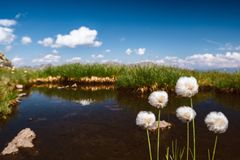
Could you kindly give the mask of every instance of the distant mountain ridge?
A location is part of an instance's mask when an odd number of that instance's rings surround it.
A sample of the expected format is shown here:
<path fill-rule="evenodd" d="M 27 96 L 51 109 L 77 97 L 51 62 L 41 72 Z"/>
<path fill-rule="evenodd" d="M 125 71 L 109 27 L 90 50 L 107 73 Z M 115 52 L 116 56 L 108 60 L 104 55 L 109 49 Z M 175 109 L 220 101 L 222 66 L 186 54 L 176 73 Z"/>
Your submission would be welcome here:
<path fill-rule="evenodd" d="M 180 69 L 193 70 L 203 72 L 213 71 L 220 72 L 226 72 L 231 73 L 236 72 L 240 72 L 240 67 L 235 67 L 217 68 L 206 68 L 208 67 L 202 68 L 185 68 L 177 66 L 169 65 L 165 65 L 157 63 L 151 62 L 140 62 L 125 64 L 120 62 L 110 61 L 109 62 L 99 63 L 102 64 L 114 65 L 118 65 L 139 66 L 149 66 L 154 65 L 167 67 L 182 68 Z M 44 69 L 46 68 L 55 66 L 55 65 L 48 63 L 50 64 L 43 64 L 32 66 L 24 65 L 26 66 L 20 66 L 19 68 L 37 69 Z M 64 63 L 66 64 L 58 64 L 60 65 L 64 65 L 69 63 Z M 82 64 L 88 64 L 86 63 L 79 63 Z M 94 64 L 96 63 L 91 63 Z M 58 66 L 57 64 L 56 66 Z"/>
<path fill-rule="evenodd" d="M 225 72 L 232 73 L 236 72 L 240 72 L 240 67 L 235 67 L 229 68 L 231 67 L 227 68 L 223 68 L 209 69 L 196 69 L 199 71 L 210 71 Z"/>

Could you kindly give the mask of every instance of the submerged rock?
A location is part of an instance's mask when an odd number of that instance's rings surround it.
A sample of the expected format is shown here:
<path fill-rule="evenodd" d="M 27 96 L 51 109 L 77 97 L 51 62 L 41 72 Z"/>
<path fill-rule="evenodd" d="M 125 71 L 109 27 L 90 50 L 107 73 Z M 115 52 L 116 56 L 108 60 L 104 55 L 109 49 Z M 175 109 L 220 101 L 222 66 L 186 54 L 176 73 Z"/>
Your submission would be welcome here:
<path fill-rule="evenodd" d="M 77 84 L 75 83 L 70 87 L 75 88 L 77 87 Z"/>
<path fill-rule="evenodd" d="M 30 128 L 26 128 L 22 130 L 21 130 L 13 140 L 9 143 L 8 142 L 8 146 L 5 148 L 4 149 L 1 154 L 4 155 L 11 154 L 15 153 L 19 151 L 19 148 L 30 148 L 34 147 L 34 144 L 32 143 L 33 139 L 37 138 L 36 137 L 36 135 Z"/>
<path fill-rule="evenodd" d="M 171 128 L 172 124 L 171 126 L 171 123 L 167 122 L 164 120 L 160 121 L 161 122 L 158 121 L 154 122 L 154 123 L 149 129 L 150 131 L 154 131 L 157 130 L 158 126 L 158 122 L 159 124 L 159 128 L 162 129 L 167 129 Z"/>
<path fill-rule="evenodd" d="M 28 96 L 27 95 L 27 93 L 21 93 L 17 96 L 20 97 Z"/>
<path fill-rule="evenodd" d="M 40 118 L 42 117 L 38 118 L 30 117 L 27 119 L 29 122 L 37 122 L 46 121 L 48 119 L 44 117 Z"/>

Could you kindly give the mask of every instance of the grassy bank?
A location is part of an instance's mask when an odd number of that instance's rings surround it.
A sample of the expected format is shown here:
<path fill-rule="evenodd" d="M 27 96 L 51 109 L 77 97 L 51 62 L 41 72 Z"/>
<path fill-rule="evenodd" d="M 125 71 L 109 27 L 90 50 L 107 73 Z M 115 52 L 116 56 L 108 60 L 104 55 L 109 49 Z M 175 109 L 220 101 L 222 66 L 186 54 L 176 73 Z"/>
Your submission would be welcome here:
<path fill-rule="evenodd" d="M 141 89 L 149 89 L 153 90 L 162 88 L 165 89 L 174 89 L 177 79 L 182 76 L 193 76 L 197 78 L 200 87 L 205 88 L 211 88 L 228 91 L 240 91 L 240 72 L 231 73 L 227 73 L 214 71 L 204 72 L 182 69 L 171 67 L 167 67 L 150 64 L 151 65 L 117 65 L 95 64 L 68 64 L 63 66 L 50 67 L 42 70 L 32 71 L 29 72 L 26 77 L 46 77 L 51 76 L 55 77 L 58 76 L 63 77 L 66 79 L 78 79 L 84 77 L 89 77 L 93 76 L 102 77 L 115 77 L 116 83 L 117 88 L 134 89 L 132 90 Z"/>
<path fill-rule="evenodd" d="M 193 76 L 197 78 L 199 85 L 203 88 L 205 87 L 224 90 L 229 91 L 240 91 L 240 72 L 230 73 L 220 72 L 214 71 L 204 72 L 182 69 L 171 67 L 167 67 L 150 64 L 148 65 L 127 65 L 93 64 L 66 64 L 66 65 L 50 67 L 43 69 L 39 70 L 27 69 L 18 69 L 14 71 L 0 71 L 1 77 L 7 77 L 14 83 L 28 84 L 31 79 L 42 78 L 46 78 L 50 76 L 55 77 L 61 77 L 61 79 L 66 81 L 71 80 L 79 80 L 80 78 L 93 76 L 100 77 L 115 77 L 115 84 L 117 88 L 133 89 L 148 88 L 153 89 L 153 90 L 162 88 L 165 89 L 174 89 L 177 79 L 182 76 Z"/>
<path fill-rule="evenodd" d="M 13 107 L 11 107 L 17 104 L 20 97 L 19 98 L 19 94 L 20 92 L 16 89 L 16 85 L 19 84 L 27 85 L 30 78 L 34 77 L 35 73 L 34 71 L 30 70 L 26 71 L 25 69 L 16 69 L 4 68 L 0 68 L 0 118 L 6 118 L 7 115 L 12 113 Z"/>
<path fill-rule="evenodd" d="M 157 88 L 170 89 L 174 89 L 175 87 L 176 82 L 180 76 L 192 76 L 196 77 L 201 88 L 207 88 L 223 90 L 228 91 L 239 91 L 240 89 L 240 72 L 232 73 L 226 73 L 210 71 L 208 72 L 203 72 L 187 70 L 175 68 L 167 67 L 152 66 L 148 66 L 138 67 L 137 66 L 125 71 L 128 71 L 120 76 L 119 77 L 117 83 L 120 87 L 131 88 L 131 87 L 136 88 L 142 87 L 151 88 L 154 90 Z"/>
<path fill-rule="evenodd" d="M 5 114 L 6 115 L 11 113 L 11 107 L 10 107 L 12 102 L 17 96 L 17 92 L 15 91 L 15 87 L 12 82 L 11 79 L 11 77 L 7 75 L 11 75 L 5 70 L 0 70 L 0 102 L 0 118 L 5 118 Z"/>

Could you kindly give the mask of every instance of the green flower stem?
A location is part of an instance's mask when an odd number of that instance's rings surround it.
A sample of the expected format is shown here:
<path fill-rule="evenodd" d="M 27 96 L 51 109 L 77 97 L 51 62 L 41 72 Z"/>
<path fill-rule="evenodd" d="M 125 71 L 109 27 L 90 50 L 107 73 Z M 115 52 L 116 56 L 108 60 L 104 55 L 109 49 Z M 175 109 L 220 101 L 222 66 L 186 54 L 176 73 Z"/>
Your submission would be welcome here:
<path fill-rule="evenodd" d="M 208 160 L 211 160 L 210 155 L 210 150 L 208 148 Z"/>
<path fill-rule="evenodd" d="M 157 125 L 158 129 L 157 142 L 157 160 L 159 160 L 159 155 L 160 157 L 159 153 L 160 147 L 160 110 L 159 108 L 158 117 L 158 127 Z"/>
<path fill-rule="evenodd" d="M 195 126 L 195 118 L 194 118 L 192 123 L 193 133 L 193 160 L 196 160 L 196 139 Z M 191 106 L 193 109 L 193 105 L 192 98 L 190 98 Z"/>
<path fill-rule="evenodd" d="M 169 160 L 169 147 L 167 147 L 167 152 L 165 156 L 166 160 Z"/>
<path fill-rule="evenodd" d="M 213 151 L 212 160 L 214 160 L 215 156 L 217 143 L 218 139 L 218 135 L 216 135 L 215 140 L 214 147 Z"/>
<path fill-rule="evenodd" d="M 151 145 L 149 133 L 148 129 L 146 129 L 148 142 L 149 154 L 150 160 L 152 160 L 152 156 Z"/>
<path fill-rule="evenodd" d="M 187 153 L 186 160 L 188 160 L 189 154 L 189 122 L 187 122 Z"/>

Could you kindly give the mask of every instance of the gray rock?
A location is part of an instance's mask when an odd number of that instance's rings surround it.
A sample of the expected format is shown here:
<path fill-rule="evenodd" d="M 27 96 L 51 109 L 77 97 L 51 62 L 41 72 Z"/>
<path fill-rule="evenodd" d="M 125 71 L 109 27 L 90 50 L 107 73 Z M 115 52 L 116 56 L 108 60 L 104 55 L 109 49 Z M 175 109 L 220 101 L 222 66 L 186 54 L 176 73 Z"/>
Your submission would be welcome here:
<path fill-rule="evenodd" d="M 36 137 L 36 135 L 30 128 L 26 128 L 26 129 L 21 130 L 13 140 L 9 143 L 8 142 L 8 146 L 5 148 L 4 149 L 1 154 L 4 155 L 11 154 L 15 153 L 19 151 L 19 148 L 30 148 L 34 147 L 34 144 L 32 143 L 33 139 L 37 138 Z"/>
<path fill-rule="evenodd" d="M 3 53 L 0 53 L 0 67 L 5 67 L 12 68 L 12 64 L 11 61 L 8 60 Z"/>

